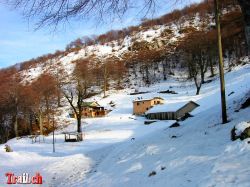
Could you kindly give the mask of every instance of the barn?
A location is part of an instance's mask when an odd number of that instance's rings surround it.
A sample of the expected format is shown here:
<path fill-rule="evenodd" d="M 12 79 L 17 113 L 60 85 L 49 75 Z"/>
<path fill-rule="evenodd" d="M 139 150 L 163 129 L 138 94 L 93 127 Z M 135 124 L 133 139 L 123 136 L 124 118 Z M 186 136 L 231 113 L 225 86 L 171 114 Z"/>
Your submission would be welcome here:
<path fill-rule="evenodd" d="M 200 105 L 192 101 L 188 101 L 190 102 L 183 102 L 170 104 L 158 105 L 152 108 L 148 111 L 146 113 L 146 118 L 150 119 L 167 120 L 175 120 L 179 119 L 184 116 L 188 113 L 192 111 Z"/>

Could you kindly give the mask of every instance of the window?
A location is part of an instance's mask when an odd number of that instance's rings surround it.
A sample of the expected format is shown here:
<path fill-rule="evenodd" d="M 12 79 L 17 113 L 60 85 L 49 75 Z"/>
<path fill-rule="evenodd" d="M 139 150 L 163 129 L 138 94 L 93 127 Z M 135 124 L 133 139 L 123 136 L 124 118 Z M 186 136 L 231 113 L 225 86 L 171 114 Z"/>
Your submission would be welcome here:
<path fill-rule="evenodd" d="M 160 101 L 157 101 L 157 104 L 160 104 Z"/>
<path fill-rule="evenodd" d="M 137 106 L 141 105 L 139 104 L 141 103 L 137 102 Z"/>

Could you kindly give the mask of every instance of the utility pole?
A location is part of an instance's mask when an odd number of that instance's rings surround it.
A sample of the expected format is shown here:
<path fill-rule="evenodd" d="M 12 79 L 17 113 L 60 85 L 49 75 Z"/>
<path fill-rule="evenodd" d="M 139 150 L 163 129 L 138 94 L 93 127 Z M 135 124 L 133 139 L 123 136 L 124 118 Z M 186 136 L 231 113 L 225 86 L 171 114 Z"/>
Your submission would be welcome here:
<path fill-rule="evenodd" d="M 225 88 L 224 71 L 223 55 L 222 48 L 221 34 L 220 19 L 219 2 L 219 0 L 214 0 L 215 16 L 217 30 L 218 42 L 218 47 L 219 59 L 219 63 L 220 81 L 221 97 L 221 101 L 222 119 L 222 123 L 224 124 L 228 122 L 227 119 L 226 103 Z"/>

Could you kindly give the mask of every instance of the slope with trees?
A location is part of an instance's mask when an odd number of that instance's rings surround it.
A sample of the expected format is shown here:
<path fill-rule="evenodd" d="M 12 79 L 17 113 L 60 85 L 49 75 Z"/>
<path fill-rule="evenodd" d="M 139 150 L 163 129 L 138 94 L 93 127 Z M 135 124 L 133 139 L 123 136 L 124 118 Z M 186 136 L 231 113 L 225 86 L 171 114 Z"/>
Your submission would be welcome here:
<path fill-rule="evenodd" d="M 77 117 L 79 133 L 81 129 L 81 120 L 82 104 L 85 99 L 91 96 L 94 89 L 102 90 L 105 97 L 109 88 L 121 89 L 127 86 L 134 87 L 141 85 L 149 85 L 161 80 L 165 80 L 176 72 L 184 70 L 188 78 L 192 78 L 197 88 L 197 94 L 199 94 L 201 87 L 206 81 L 207 71 L 212 76 L 216 75 L 219 63 L 217 49 L 217 37 L 213 9 L 213 1 L 205 1 L 199 4 L 193 4 L 181 10 L 177 10 L 152 20 L 144 19 L 140 25 L 126 28 L 117 31 L 113 30 L 99 36 L 92 36 L 79 38 L 68 45 L 65 51 L 59 51 L 20 64 L 20 68 L 13 67 L 0 72 L 3 81 L 0 85 L 3 91 L 1 95 L 1 127 L 12 137 L 30 133 L 40 126 L 40 133 L 43 133 L 43 126 L 50 126 L 52 109 L 62 106 L 61 98 L 63 94 L 69 103 Z M 219 1 L 218 11 L 221 15 L 222 51 L 229 68 L 239 63 L 241 57 L 247 55 L 247 42 L 245 38 L 245 24 L 246 10 L 241 11 L 237 1 Z M 52 0 L 46 2 L 38 14 L 42 17 L 40 24 L 51 24 L 57 19 L 56 24 L 68 17 L 68 9 L 62 9 L 65 14 L 61 18 L 57 17 L 57 5 L 61 4 L 63 8 L 66 4 L 72 10 L 77 7 L 75 3 L 63 0 Z M 35 67 L 44 67 L 46 75 L 42 75 L 25 83 L 25 73 Z M 63 80 L 63 70 L 70 64 L 73 73 L 67 72 L 68 79 Z M 53 2 L 55 7 L 43 15 L 43 8 L 47 7 Z M 29 13 L 37 14 L 38 0 L 34 5 Z M 14 5 L 22 7 L 25 1 L 13 1 Z M 53 84 L 48 86 L 49 91 L 38 86 L 45 87 L 47 81 Z M 20 132 L 21 125 L 28 127 L 26 132 Z M 79 13 L 77 12 L 70 12 L 70 18 Z M 29 100 L 21 100 L 17 98 L 32 98 Z M 15 80 L 13 85 L 10 80 Z M 102 49 L 109 51 L 104 53 Z"/>

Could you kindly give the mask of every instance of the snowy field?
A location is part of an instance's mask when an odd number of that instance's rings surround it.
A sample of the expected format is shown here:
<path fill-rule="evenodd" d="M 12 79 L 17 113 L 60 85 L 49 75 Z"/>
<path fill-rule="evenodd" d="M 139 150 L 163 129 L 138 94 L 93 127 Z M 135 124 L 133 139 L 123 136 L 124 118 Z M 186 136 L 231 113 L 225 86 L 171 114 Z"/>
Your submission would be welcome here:
<path fill-rule="evenodd" d="M 19 176 L 24 172 L 34 175 L 38 171 L 43 177 L 43 186 L 54 187 L 66 186 L 79 187 L 85 186 L 90 187 L 127 187 L 144 186 L 168 187 L 223 186 L 228 187 L 233 186 L 250 187 L 250 147 L 249 140 L 231 142 L 230 137 L 230 130 L 237 124 L 250 121 L 250 108 L 234 112 L 239 108 L 244 96 L 250 92 L 250 65 L 248 64 L 226 74 L 226 92 L 228 104 L 229 123 L 221 125 L 219 81 L 218 77 L 211 82 L 203 85 L 200 96 L 195 95 L 195 87 L 189 83 L 180 83 L 173 79 L 145 88 L 141 88 L 140 91 L 148 91 L 148 94 L 138 95 L 145 98 L 159 96 L 165 99 L 165 104 L 172 104 L 191 100 L 197 102 L 200 106 L 191 113 L 195 116 L 180 123 L 181 127 L 173 128 L 168 128 L 175 121 L 161 121 L 148 125 L 144 125 L 145 118 L 132 116 L 132 101 L 138 97 L 137 95 L 129 95 L 129 89 L 113 93 L 108 97 L 99 101 L 98 97 L 95 97 L 101 105 L 107 106 L 112 100 L 117 106 L 107 117 L 84 120 L 83 127 L 85 138 L 83 142 L 71 143 L 65 143 L 63 134 L 57 131 L 56 140 L 56 153 L 52 153 L 52 136 L 45 137 L 44 142 L 34 143 L 29 138 L 13 139 L 6 143 L 15 151 L 7 154 L 4 150 L 4 144 L 0 146 L 0 186 L 7 186 L 5 172 L 12 172 Z M 168 89 L 176 91 L 175 95 L 157 93 Z M 76 130 L 76 124 L 72 124 L 66 130 Z M 228 96 L 231 92 L 235 93 Z M 148 177 L 151 172 L 152 176 Z"/>

